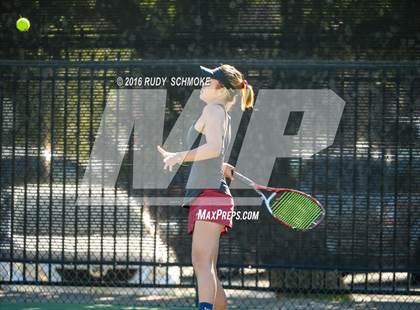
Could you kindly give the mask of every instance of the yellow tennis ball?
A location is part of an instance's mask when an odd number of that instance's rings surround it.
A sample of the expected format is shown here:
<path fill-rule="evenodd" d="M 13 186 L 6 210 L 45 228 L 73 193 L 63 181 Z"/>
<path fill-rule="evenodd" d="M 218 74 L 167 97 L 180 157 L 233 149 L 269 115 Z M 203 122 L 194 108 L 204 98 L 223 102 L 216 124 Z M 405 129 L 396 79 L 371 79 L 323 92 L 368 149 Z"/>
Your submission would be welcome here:
<path fill-rule="evenodd" d="M 17 20 L 16 25 L 17 29 L 22 32 L 28 31 L 30 27 L 30 21 L 26 18 L 22 17 Z"/>

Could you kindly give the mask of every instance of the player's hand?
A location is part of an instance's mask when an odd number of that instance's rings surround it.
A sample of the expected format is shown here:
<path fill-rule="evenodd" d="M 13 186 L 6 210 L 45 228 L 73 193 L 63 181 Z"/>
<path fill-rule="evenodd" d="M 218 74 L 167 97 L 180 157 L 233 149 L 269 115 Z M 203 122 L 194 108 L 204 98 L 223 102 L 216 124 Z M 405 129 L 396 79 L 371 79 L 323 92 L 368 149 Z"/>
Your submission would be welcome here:
<path fill-rule="evenodd" d="M 179 153 L 169 152 L 165 150 L 160 146 L 158 144 L 157 149 L 162 156 L 163 157 L 164 167 L 165 171 L 168 167 L 169 171 L 172 171 L 172 167 L 177 164 L 180 164 L 182 161 L 182 159 Z"/>
<path fill-rule="evenodd" d="M 227 163 L 223 163 L 223 169 L 224 177 L 229 179 L 234 180 L 233 173 L 235 167 Z"/>

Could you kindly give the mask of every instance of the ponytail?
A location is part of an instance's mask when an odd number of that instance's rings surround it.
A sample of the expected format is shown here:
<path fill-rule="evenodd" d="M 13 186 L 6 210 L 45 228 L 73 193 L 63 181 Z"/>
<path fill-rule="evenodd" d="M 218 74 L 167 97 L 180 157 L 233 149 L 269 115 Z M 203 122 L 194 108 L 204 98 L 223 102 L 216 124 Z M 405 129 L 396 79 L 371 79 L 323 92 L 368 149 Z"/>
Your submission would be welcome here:
<path fill-rule="evenodd" d="M 241 109 L 243 112 L 245 109 L 252 108 L 254 104 L 254 92 L 252 86 L 247 83 L 245 83 L 245 87 L 242 90 Z"/>
<path fill-rule="evenodd" d="M 245 109 L 252 108 L 254 104 L 254 94 L 253 87 L 250 85 L 248 83 L 241 72 L 234 67 L 223 63 L 220 67 L 227 79 L 228 79 L 229 83 L 235 91 L 241 91 L 241 110 L 244 111 Z M 228 92 L 228 99 L 229 101 L 234 98 L 234 94 Z"/>

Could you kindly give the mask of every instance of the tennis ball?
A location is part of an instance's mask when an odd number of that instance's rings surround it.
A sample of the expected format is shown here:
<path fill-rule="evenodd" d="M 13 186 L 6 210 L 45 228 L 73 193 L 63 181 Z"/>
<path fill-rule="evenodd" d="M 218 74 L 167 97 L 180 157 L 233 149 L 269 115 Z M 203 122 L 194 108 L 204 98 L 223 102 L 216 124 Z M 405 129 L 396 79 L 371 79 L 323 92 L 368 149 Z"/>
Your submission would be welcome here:
<path fill-rule="evenodd" d="M 30 21 L 26 18 L 22 17 L 17 20 L 16 25 L 17 29 L 22 32 L 28 31 L 30 27 Z"/>

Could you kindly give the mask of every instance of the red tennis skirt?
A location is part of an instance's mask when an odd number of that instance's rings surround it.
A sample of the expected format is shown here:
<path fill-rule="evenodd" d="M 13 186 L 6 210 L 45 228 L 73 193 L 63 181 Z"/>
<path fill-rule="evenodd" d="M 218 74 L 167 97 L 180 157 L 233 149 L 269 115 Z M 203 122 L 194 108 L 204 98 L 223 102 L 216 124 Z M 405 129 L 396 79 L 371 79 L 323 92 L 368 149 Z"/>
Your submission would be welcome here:
<path fill-rule="evenodd" d="M 224 229 L 221 231 L 221 235 L 225 235 L 232 226 L 232 222 L 234 207 L 234 202 L 232 197 L 215 189 L 205 189 L 189 204 L 188 229 L 188 234 L 192 234 L 194 229 L 195 221 L 199 220 L 216 223 L 224 225 Z"/>

